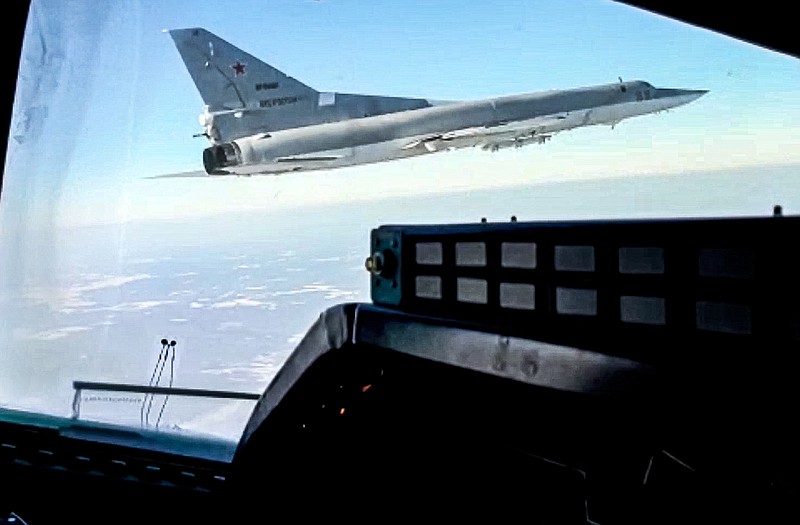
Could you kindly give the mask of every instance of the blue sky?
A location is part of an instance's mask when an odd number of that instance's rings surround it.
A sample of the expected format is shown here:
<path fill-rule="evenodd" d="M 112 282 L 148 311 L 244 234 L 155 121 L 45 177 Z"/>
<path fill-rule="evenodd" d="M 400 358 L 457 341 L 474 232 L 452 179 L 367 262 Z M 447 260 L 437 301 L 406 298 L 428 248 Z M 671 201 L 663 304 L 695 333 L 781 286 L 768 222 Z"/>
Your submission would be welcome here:
<path fill-rule="evenodd" d="M 602 0 L 469 2 L 307 0 L 214 2 L 125 0 L 120 2 L 35 0 L 27 60 L 23 60 L 15 130 L 25 123 L 24 141 L 10 156 L 4 199 L 5 212 L 34 217 L 34 222 L 66 226 L 301 206 L 317 202 L 369 199 L 376 176 L 385 184 L 384 194 L 421 194 L 594 176 L 635 175 L 800 162 L 800 67 L 797 60 L 633 8 Z M 612 132 L 606 127 L 577 130 L 560 135 L 546 145 L 490 155 L 479 151 L 464 151 L 364 167 L 275 178 L 148 181 L 142 176 L 198 169 L 205 140 L 190 137 L 200 131 L 197 120 L 203 104 L 164 28 L 201 26 L 320 90 L 451 99 L 471 99 L 547 89 L 606 83 L 622 78 L 647 80 L 657 86 L 711 89 L 710 95 L 667 114 L 628 120 Z"/>

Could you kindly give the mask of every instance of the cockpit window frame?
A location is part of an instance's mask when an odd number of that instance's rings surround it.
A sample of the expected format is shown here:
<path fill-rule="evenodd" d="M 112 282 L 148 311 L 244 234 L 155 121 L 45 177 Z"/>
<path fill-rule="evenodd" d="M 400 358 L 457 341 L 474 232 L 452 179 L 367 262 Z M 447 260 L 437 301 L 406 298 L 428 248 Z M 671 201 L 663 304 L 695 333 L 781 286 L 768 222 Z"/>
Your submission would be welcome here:
<path fill-rule="evenodd" d="M 17 83 L 21 53 L 27 20 L 30 8 L 30 0 L 22 0 L 8 5 L 4 11 L 6 19 L 6 42 L 11 42 L 10 48 L 11 52 L 6 54 L 8 73 L 4 75 L 0 89 L 2 93 L 2 108 L 0 108 L 0 123 L 3 127 L 4 132 L 0 147 L 0 153 L 3 159 L 6 159 L 9 138 L 13 105 Z M 5 170 L 5 161 L 0 168 L 0 199 L 2 199 L 3 182 Z"/>

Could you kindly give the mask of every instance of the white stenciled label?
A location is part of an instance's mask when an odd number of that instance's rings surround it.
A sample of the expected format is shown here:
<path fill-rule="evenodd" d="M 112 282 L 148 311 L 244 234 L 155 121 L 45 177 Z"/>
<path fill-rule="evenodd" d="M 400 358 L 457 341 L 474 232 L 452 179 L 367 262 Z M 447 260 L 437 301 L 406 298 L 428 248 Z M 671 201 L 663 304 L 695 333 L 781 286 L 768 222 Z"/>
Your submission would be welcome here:
<path fill-rule="evenodd" d="M 537 264 L 536 257 L 536 243 L 510 242 L 504 242 L 501 246 L 501 263 L 503 267 L 510 268 L 535 269 Z"/>
<path fill-rule="evenodd" d="M 555 246 L 555 269 L 559 271 L 593 272 L 595 268 L 594 248 L 591 246 Z"/>
<path fill-rule="evenodd" d="M 443 262 L 443 253 L 442 244 L 438 242 L 429 242 L 427 243 L 417 243 L 415 247 L 415 260 L 417 264 L 430 265 L 441 265 Z"/>
<path fill-rule="evenodd" d="M 442 299 L 441 278 L 437 276 L 417 276 L 415 279 L 415 293 L 417 297 L 431 299 Z"/>
<path fill-rule="evenodd" d="M 482 304 L 486 304 L 488 300 L 488 291 L 487 282 L 481 279 L 463 278 L 458 278 L 457 283 L 457 301 L 464 302 Z"/>
<path fill-rule="evenodd" d="M 456 264 L 459 266 L 486 266 L 486 247 L 484 242 L 460 242 L 456 244 Z"/>
<path fill-rule="evenodd" d="M 535 286 L 530 284 L 510 283 L 500 283 L 500 305 L 504 308 L 531 310 L 535 310 Z"/>
<path fill-rule="evenodd" d="M 625 274 L 660 274 L 664 273 L 664 250 L 659 247 L 624 247 L 619 249 L 619 259 L 618 268 L 620 273 Z"/>
<path fill-rule="evenodd" d="M 658 297 L 622 296 L 620 299 L 620 317 L 623 322 L 643 324 L 660 325 L 664 325 L 666 320 L 665 313 L 665 299 Z"/>
<path fill-rule="evenodd" d="M 597 314 L 597 290 L 557 287 L 556 292 L 556 309 L 559 314 L 578 315 L 593 316 Z"/>

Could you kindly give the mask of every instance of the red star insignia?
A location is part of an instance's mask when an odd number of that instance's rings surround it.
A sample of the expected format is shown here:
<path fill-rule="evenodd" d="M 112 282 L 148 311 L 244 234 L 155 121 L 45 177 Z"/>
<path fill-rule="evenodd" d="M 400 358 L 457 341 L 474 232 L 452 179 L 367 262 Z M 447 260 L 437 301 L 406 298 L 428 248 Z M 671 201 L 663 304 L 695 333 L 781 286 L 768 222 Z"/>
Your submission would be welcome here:
<path fill-rule="evenodd" d="M 246 65 L 237 60 L 235 64 L 231 65 L 235 72 L 235 76 L 243 76 L 245 73 L 245 69 Z"/>

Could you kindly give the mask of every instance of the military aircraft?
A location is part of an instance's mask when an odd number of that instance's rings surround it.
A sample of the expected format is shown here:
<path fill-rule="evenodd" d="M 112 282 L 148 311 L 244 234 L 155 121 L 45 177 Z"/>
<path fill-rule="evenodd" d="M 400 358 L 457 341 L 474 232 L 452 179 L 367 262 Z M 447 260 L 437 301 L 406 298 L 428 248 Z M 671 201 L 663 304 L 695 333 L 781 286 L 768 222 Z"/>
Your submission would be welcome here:
<path fill-rule="evenodd" d="M 706 90 L 668 89 L 656 88 L 644 81 L 629 81 L 574 89 L 545 91 L 465 102 L 438 102 L 426 99 L 320 92 L 289 76 L 202 28 L 189 28 L 168 31 L 206 105 L 199 119 L 205 136 L 212 145 L 202 152 L 205 171 L 176 175 L 238 175 L 277 174 L 294 171 L 326 169 L 392 160 L 459 148 L 476 147 L 490 151 L 546 142 L 557 132 L 584 126 L 603 124 L 614 125 L 626 118 L 662 111 L 689 103 L 706 94 Z"/>

